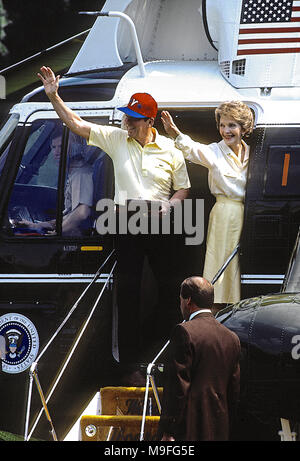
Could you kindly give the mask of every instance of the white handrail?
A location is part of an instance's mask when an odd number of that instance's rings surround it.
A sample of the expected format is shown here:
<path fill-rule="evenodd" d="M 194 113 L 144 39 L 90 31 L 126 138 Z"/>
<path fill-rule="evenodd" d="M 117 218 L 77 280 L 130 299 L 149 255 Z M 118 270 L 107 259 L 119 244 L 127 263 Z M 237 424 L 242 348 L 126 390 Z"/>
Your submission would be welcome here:
<path fill-rule="evenodd" d="M 108 11 L 108 16 L 113 17 L 119 17 L 125 19 L 130 27 L 131 35 L 133 42 L 137 58 L 138 65 L 140 70 L 141 77 L 145 77 L 145 68 L 139 43 L 137 35 L 135 26 L 132 20 L 129 16 L 124 13 L 115 11 L 110 11 L 109 13 Z"/>
<path fill-rule="evenodd" d="M 128 24 L 130 28 L 131 35 L 133 42 L 136 54 L 138 64 L 140 71 L 141 77 L 145 77 L 146 73 L 145 72 L 145 68 L 139 43 L 134 23 L 130 17 L 126 14 L 118 11 L 110 11 L 106 12 L 79 12 L 79 14 L 92 15 L 98 16 L 117 17 L 124 19 Z"/>

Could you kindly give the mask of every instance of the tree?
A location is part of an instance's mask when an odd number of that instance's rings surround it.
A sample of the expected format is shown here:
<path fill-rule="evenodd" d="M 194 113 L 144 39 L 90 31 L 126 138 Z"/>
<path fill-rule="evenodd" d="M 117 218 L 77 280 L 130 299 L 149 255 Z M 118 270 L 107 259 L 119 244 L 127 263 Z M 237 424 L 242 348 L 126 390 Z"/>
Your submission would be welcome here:
<path fill-rule="evenodd" d="M 6 35 L 3 42 L 8 51 L 7 55 L 1 59 L 1 68 L 15 63 L 76 34 L 92 26 L 96 18 L 77 14 L 79 11 L 96 10 L 101 10 L 105 1 L 92 0 L 1 0 L 3 4 L 9 23 L 5 28 Z"/>
<path fill-rule="evenodd" d="M 8 54 L 8 50 L 2 41 L 5 37 L 5 28 L 9 23 L 7 19 L 7 15 L 5 10 L 3 6 L 2 0 L 0 0 L 0 56 L 4 56 Z"/>

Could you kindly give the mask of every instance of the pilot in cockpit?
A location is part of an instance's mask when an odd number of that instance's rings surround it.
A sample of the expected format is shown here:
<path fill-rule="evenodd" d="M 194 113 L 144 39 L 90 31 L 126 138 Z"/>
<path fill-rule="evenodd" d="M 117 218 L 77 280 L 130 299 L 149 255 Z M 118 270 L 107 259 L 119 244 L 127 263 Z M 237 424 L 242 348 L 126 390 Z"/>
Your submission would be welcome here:
<path fill-rule="evenodd" d="M 62 235 L 73 236 L 85 235 L 91 228 L 91 214 L 93 203 L 93 167 L 91 159 L 93 155 L 83 139 L 71 133 L 70 135 L 67 162 L 67 169 L 64 196 L 64 207 L 62 223 Z M 51 169 L 55 168 L 58 169 L 61 155 L 61 150 L 62 136 L 60 135 L 52 138 L 51 145 L 51 152 L 44 164 L 40 168 L 38 174 L 38 183 L 44 185 L 56 188 L 58 180 L 58 174 L 51 174 Z M 37 222 L 30 222 L 26 220 L 22 220 L 17 223 L 18 227 L 27 227 L 40 233 L 46 235 L 52 235 L 56 233 L 56 219 L 52 220 Z"/>
<path fill-rule="evenodd" d="M 37 172 L 30 181 L 30 184 L 35 184 L 43 186 L 57 187 L 58 183 L 58 174 L 61 155 L 62 139 L 62 134 L 61 130 L 57 129 L 53 134 L 50 143 L 50 150 L 49 155 L 47 155 L 44 161 Z"/>

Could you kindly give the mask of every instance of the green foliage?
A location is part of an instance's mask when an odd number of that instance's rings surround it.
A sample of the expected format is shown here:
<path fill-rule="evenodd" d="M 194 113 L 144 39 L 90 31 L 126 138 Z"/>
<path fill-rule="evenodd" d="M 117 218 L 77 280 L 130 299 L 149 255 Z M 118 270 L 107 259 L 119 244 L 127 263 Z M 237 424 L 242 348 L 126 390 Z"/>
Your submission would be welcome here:
<path fill-rule="evenodd" d="M 2 0 L 3 6 L 6 13 L 6 19 L 9 23 L 5 26 L 4 30 L 5 36 L 2 41 L 8 52 L 5 56 L 1 58 L 1 68 L 11 65 L 38 52 L 89 28 L 93 25 L 96 18 L 77 14 L 80 11 L 100 11 L 104 3 L 104 0 L 9 0 Z"/>
<path fill-rule="evenodd" d="M 24 441 L 24 436 L 18 435 L 9 432 L 1 431 L 0 432 L 0 442 L 2 441 L 15 442 L 20 441 Z M 32 441 L 38 441 L 38 439 L 29 439 Z"/>

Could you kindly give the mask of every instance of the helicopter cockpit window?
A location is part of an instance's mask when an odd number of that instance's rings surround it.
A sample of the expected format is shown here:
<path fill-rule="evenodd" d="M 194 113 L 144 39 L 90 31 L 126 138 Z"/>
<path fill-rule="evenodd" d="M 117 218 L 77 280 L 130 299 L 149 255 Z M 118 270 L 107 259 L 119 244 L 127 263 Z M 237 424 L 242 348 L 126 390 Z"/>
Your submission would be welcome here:
<path fill-rule="evenodd" d="M 40 235 L 45 233 L 46 229 L 42 227 L 41 223 L 48 223 L 56 219 L 57 201 L 57 188 L 59 173 L 59 160 L 56 159 L 55 141 L 59 139 L 60 143 L 59 149 L 61 149 L 61 141 L 63 129 L 62 123 L 54 120 L 37 120 L 32 124 L 29 136 L 26 143 L 8 207 L 8 217 L 12 230 L 15 235 Z"/>
<path fill-rule="evenodd" d="M 110 197 L 111 193 L 107 185 L 112 177 L 108 168 L 110 160 L 106 154 L 96 147 L 88 146 L 85 139 L 68 132 L 64 133 L 62 123 L 56 120 L 38 120 L 32 123 L 31 130 L 25 146 L 8 207 L 8 218 L 11 230 L 15 236 L 47 236 L 61 234 L 65 236 L 75 237 L 92 235 L 94 229 L 95 219 L 96 200 L 103 197 Z M 64 153 L 63 140 L 63 133 L 68 142 Z"/>
<path fill-rule="evenodd" d="M 15 129 L 18 123 L 20 117 L 19 114 L 12 114 L 8 119 L 3 125 L 1 128 L 0 133 L 0 155 L 6 147 L 7 142 L 10 137 L 12 133 Z"/>
<path fill-rule="evenodd" d="M 5 163 L 7 155 L 8 154 L 11 142 L 11 138 L 12 134 L 17 126 L 19 119 L 19 114 L 12 114 L 8 119 L 3 125 L 1 128 L 0 133 L 0 174 L 2 173 L 3 167 Z"/>

